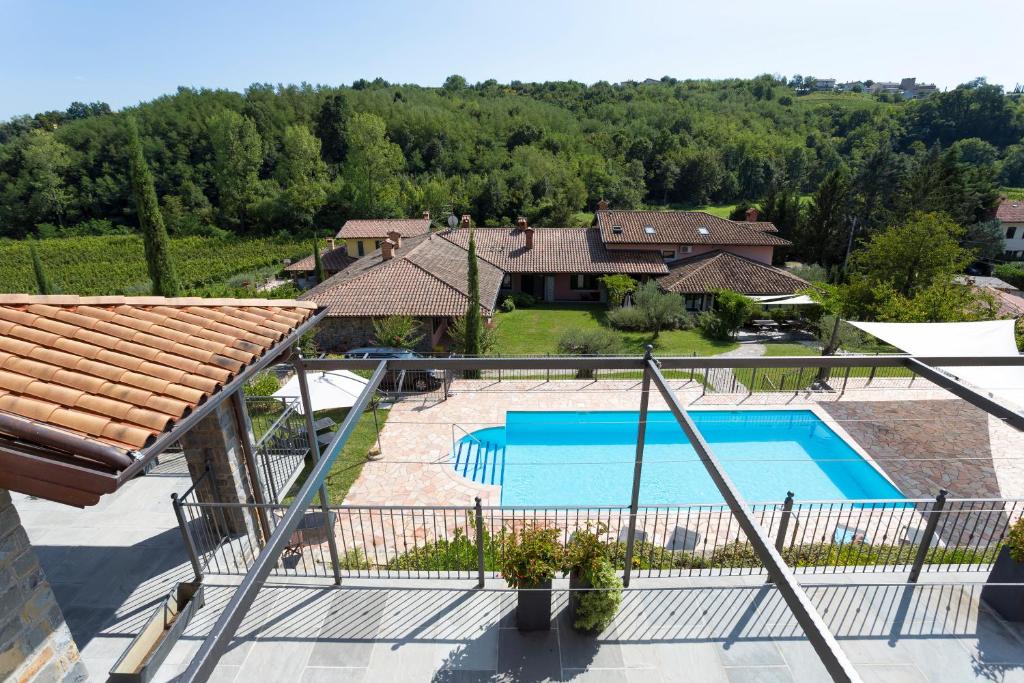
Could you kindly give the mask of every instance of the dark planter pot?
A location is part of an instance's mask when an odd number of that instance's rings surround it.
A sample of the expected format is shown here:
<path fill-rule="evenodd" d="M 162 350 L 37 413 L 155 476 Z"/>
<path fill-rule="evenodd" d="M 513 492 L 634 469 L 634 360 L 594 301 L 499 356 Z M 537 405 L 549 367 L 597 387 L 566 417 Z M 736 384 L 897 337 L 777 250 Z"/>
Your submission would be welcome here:
<path fill-rule="evenodd" d="M 987 585 L 982 588 L 981 598 L 984 602 L 1009 622 L 1024 622 L 1024 586 L 1009 586 Z M 987 581 L 989 584 L 1012 583 L 1024 584 L 1024 563 L 1015 561 L 1009 554 L 1009 548 L 1004 546 L 997 557 Z"/>
<path fill-rule="evenodd" d="M 573 570 L 570 574 L 570 591 L 568 601 L 568 615 L 570 624 L 575 628 L 576 615 L 580 605 L 580 600 L 583 594 L 572 589 L 587 589 L 592 588 L 590 581 L 584 578 L 578 570 Z M 576 629 L 577 631 L 586 632 L 580 629 Z"/>
<path fill-rule="evenodd" d="M 551 588 L 552 582 L 550 579 L 539 585 L 518 590 L 518 600 L 516 610 L 516 616 L 517 628 L 521 631 L 529 631 L 550 630 L 552 607 L 552 593 Z"/>

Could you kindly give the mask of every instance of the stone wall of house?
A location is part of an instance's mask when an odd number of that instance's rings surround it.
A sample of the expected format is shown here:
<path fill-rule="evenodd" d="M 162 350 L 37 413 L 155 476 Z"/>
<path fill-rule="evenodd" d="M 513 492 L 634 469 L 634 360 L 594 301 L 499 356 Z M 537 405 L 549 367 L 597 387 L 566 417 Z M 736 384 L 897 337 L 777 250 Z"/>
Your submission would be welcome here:
<path fill-rule="evenodd" d="M 66 681 L 85 682 L 88 676 L 78 650 L 21 522 L 8 491 L 0 488 L 0 680 L 24 683 L 61 682 Z"/>
<path fill-rule="evenodd" d="M 366 317 L 327 317 L 320 324 L 317 330 L 316 339 L 319 350 L 323 352 L 337 353 L 356 348 L 375 345 L 372 318 Z M 420 318 L 422 338 L 415 350 L 422 351 L 432 351 L 431 328 L 431 320 L 427 318 Z"/>

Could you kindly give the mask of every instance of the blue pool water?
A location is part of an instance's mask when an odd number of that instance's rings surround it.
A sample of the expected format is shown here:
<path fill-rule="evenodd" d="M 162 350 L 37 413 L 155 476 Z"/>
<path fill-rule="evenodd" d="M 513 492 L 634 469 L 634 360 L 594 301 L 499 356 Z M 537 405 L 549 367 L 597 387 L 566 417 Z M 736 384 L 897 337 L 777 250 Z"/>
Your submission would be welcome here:
<path fill-rule="evenodd" d="M 621 505 L 629 502 L 639 414 L 635 411 L 553 412 L 508 412 L 505 427 L 483 429 L 463 438 L 456 446 L 455 467 L 463 476 L 477 481 L 502 485 L 502 505 Z M 903 499 L 902 493 L 812 412 L 803 410 L 694 411 L 690 414 L 713 451 L 748 502 L 780 501 L 793 490 L 798 500 L 848 500 Z M 640 498 L 641 504 L 720 503 L 723 499 L 670 412 L 649 413 Z"/>

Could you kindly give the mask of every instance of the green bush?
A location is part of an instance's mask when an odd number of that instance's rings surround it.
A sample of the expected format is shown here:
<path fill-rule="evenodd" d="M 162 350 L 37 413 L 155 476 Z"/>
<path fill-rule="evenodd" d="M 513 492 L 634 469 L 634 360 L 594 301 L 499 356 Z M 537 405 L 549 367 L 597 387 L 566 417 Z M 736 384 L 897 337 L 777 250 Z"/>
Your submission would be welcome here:
<path fill-rule="evenodd" d="M 536 298 L 528 293 L 521 292 L 517 292 L 510 295 L 516 307 L 521 308 L 528 308 L 536 305 Z"/>
<path fill-rule="evenodd" d="M 479 354 L 486 355 L 496 346 L 498 339 L 498 326 L 496 320 L 492 320 L 490 324 L 481 325 L 479 339 Z M 458 353 L 465 353 L 465 316 L 455 319 L 449 327 L 447 333 L 452 343 L 452 349 Z"/>
<path fill-rule="evenodd" d="M 619 350 L 619 339 L 615 334 L 604 328 L 585 329 L 577 328 L 570 328 L 563 333 L 558 343 L 558 353 L 569 355 L 598 355 L 613 354 Z"/>
<path fill-rule="evenodd" d="M 1019 289 L 1024 289 L 1024 263 L 1008 263 L 996 266 L 993 272 L 994 276 L 1014 286 Z"/>
<path fill-rule="evenodd" d="M 716 293 L 713 311 L 702 313 L 698 320 L 698 325 L 705 336 L 712 339 L 725 340 L 732 339 L 754 310 L 755 304 L 753 300 L 737 292 L 729 290 L 721 290 Z"/>
<path fill-rule="evenodd" d="M 625 274 L 604 275 L 599 280 L 604 287 L 608 295 L 608 302 L 611 307 L 618 307 L 622 306 L 625 296 L 635 291 L 637 287 L 637 281 Z"/>
<path fill-rule="evenodd" d="M 372 322 L 376 344 L 387 347 L 402 348 L 410 349 L 415 347 L 424 336 L 418 332 L 421 325 L 419 321 L 411 316 L 396 315 L 382 318 L 374 318 Z"/>
<path fill-rule="evenodd" d="M 516 305 L 514 297 L 510 295 L 505 297 L 500 306 L 501 310 L 506 313 L 510 313 L 516 310 Z"/>
<path fill-rule="evenodd" d="M 653 332 L 656 338 L 661 330 L 673 327 L 680 319 L 686 316 L 685 306 L 682 297 L 678 294 L 670 292 L 663 292 L 655 281 L 648 281 L 639 286 L 634 295 L 635 307 L 639 309 L 645 317 L 647 322 L 646 330 Z"/>
<path fill-rule="evenodd" d="M 478 566 L 478 553 L 475 540 L 470 538 L 462 528 L 456 528 L 450 539 L 441 539 L 409 550 L 390 560 L 387 565 L 387 569 L 418 571 L 475 571 Z M 485 570 L 497 570 L 501 538 L 492 536 L 484 529 Z"/>
<path fill-rule="evenodd" d="M 244 393 L 249 396 L 272 396 L 280 387 L 280 383 L 275 375 L 267 371 L 259 373 L 246 385 Z"/>
<path fill-rule="evenodd" d="M 585 579 L 593 590 L 583 591 L 579 596 L 579 605 L 576 611 L 573 626 L 578 629 L 586 631 L 602 631 L 611 623 L 618 611 L 622 600 L 622 581 L 612 564 L 606 559 L 600 559 L 592 569 L 585 575 Z"/>
<path fill-rule="evenodd" d="M 618 329 L 627 330 L 646 330 L 648 326 L 648 320 L 645 314 L 636 306 L 629 307 L 620 307 L 609 310 L 605 316 L 609 324 Z"/>
<path fill-rule="evenodd" d="M 511 588 L 526 588 L 538 586 L 554 578 L 555 574 L 564 566 L 564 549 L 558 542 L 560 530 L 552 527 L 526 526 L 517 533 L 503 534 L 501 573 Z"/>
<path fill-rule="evenodd" d="M 1020 518 L 1009 530 L 1006 540 L 1006 544 L 1009 549 L 1010 556 L 1017 562 L 1024 562 L 1024 518 Z"/>

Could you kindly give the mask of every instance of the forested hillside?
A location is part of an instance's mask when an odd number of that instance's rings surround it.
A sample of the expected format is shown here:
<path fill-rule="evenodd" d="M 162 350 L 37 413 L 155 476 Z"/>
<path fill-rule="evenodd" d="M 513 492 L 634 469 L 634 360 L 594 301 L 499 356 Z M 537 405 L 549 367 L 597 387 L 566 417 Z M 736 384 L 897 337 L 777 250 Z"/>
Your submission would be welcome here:
<path fill-rule="evenodd" d="M 1024 103 L 981 81 L 921 101 L 890 103 L 859 94 L 798 96 L 784 82 L 765 76 L 753 80 L 683 81 L 664 79 L 657 84 L 483 83 L 472 85 L 453 75 L 441 89 L 362 81 L 347 87 L 253 85 L 243 93 L 187 89 L 115 114 L 100 103 L 0 123 L 0 238 L 69 236 L 136 229 L 126 161 L 126 116 L 136 117 L 164 216 L 172 236 L 219 234 L 221 230 L 252 236 L 334 230 L 347 217 L 418 215 L 421 211 L 471 213 L 480 224 L 508 223 L 521 213 L 542 226 L 574 223 L 603 196 L 615 206 L 760 202 L 785 231 L 800 231 L 801 220 L 786 218 L 795 196 L 827 190 L 846 203 L 843 210 L 812 201 L 815 225 L 839 220 L 836 212 L 857 215 L 870 228 L 918 208 L 945 210 L 963 225 L 985 220 L 1001 185 L 1024 187 Z M 832 256 L 813 254 L 813 260 L 829 263 Z"/>

